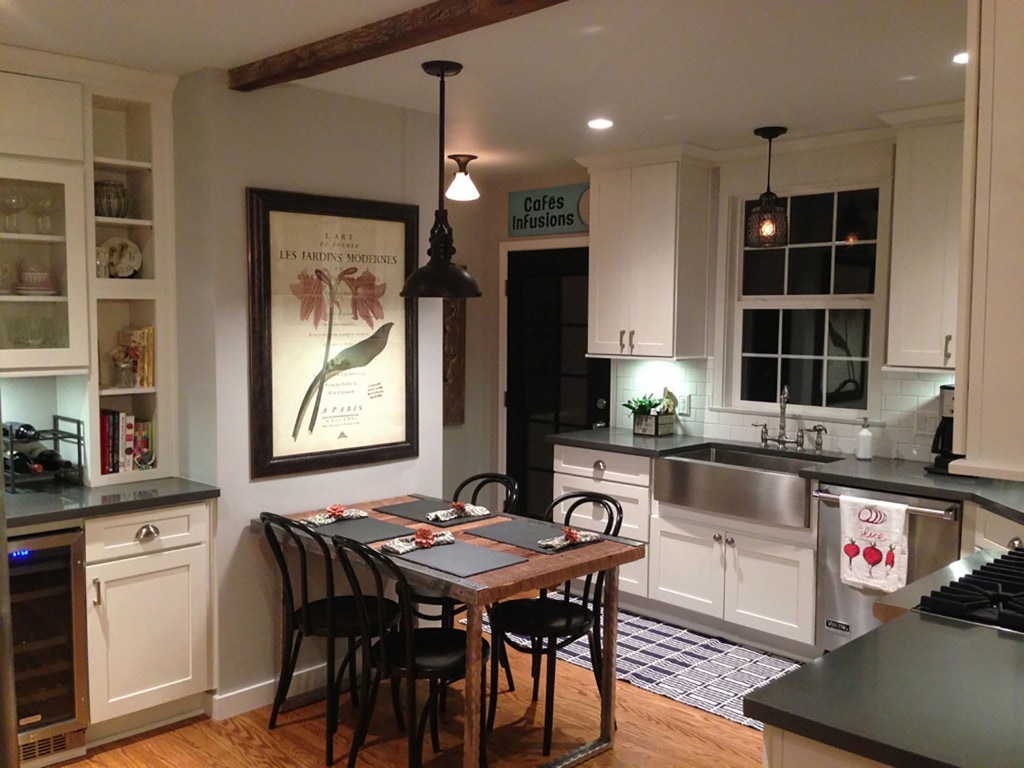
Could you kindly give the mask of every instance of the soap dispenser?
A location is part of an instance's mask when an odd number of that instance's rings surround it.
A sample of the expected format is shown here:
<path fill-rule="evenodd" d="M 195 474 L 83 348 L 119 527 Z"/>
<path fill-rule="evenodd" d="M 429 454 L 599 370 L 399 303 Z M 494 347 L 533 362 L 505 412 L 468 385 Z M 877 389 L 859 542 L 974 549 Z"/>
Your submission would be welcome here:
<path fill-rule="evenodd" d="M 855 454 L 856 458 L 862 460 L 868 460 L 872 459 L 873 451 L 872 444 L 873 436 L 868 426 L 868 418 L 864 417 L 862 421 L 862 429 L 858 432 Z"/>

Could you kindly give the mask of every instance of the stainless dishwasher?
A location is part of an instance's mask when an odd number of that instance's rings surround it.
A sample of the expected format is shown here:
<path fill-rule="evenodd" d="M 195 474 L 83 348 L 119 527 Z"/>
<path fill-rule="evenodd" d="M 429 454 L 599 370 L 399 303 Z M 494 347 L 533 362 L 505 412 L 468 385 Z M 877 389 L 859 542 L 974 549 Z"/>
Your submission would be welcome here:
<path fill-rule="evenodd" d="M 885 593 L 875 590 L 854 588 L 842 583 L 840 574 L 842 548 L 839 497 L 845 495 L 874 500 L 908 504 L 908 583 L 944 567 L 960 558 L 960 538 L 962 514 L 962 503 L 958 502 L 900 495 L 825 484 L 821 484 L 812 492 L 818 503 L 817 586 L 815 646 L 822 651 L 833 650 L 880 625 L 872 611 L 874 602 Z"/>

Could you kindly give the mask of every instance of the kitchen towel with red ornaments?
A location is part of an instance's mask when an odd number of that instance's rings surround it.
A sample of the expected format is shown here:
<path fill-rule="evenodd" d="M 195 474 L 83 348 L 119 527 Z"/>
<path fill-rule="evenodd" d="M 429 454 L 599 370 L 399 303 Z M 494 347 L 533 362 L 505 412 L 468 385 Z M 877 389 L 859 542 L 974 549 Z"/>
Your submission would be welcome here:
<path fill-rule="evenodd" d="M 885 592 L 892 592 L 906 585 L 907 571 L 907 505 L 842 495 L 840 499 L 840 510 L 842 535 L 841 550 L 841 581 L 851 587 L 873 589 Z"/>

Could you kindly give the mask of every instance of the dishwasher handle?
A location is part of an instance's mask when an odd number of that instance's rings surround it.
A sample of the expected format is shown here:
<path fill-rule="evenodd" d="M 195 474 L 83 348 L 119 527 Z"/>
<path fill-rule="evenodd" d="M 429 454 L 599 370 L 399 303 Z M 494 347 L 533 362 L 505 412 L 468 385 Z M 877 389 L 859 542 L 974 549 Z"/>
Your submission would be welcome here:
<path fill-rule="evenodd" d="M 933 517 L 938 517 L 947 520 L 953 521 L 957 520 L 958 505 L 953 504 L 941 510 L 911 505 L 907 505 L 907 509 L 908 513 Z M 839 495 L 830 492 L 826 490 L 814 490 L 811 495 L 817 499 L 826 503 L 838 504 L 840 499 Z"/>

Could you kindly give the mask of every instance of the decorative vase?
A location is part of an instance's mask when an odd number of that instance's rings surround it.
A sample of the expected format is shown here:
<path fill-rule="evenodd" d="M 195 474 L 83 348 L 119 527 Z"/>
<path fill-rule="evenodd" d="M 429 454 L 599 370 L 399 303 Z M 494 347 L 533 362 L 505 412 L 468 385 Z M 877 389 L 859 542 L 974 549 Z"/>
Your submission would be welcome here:
<path fill-rule="evenodd" d="M 633 414 L 633 433 L 638 435 L 651 436 L 661 436 L 673 434 L 674 430 L 674 419 L 673 414 L 662 414 L 658 415 L 650 414 Z"/>
<path fill-rule="evenodd" d="M 96 215 L 104 217 L 123 218 L 128 215 L 129 203 L 127 190 L 123 182 L 112 180 L 101 180 L 95 182 L 95 207 Z"/>

